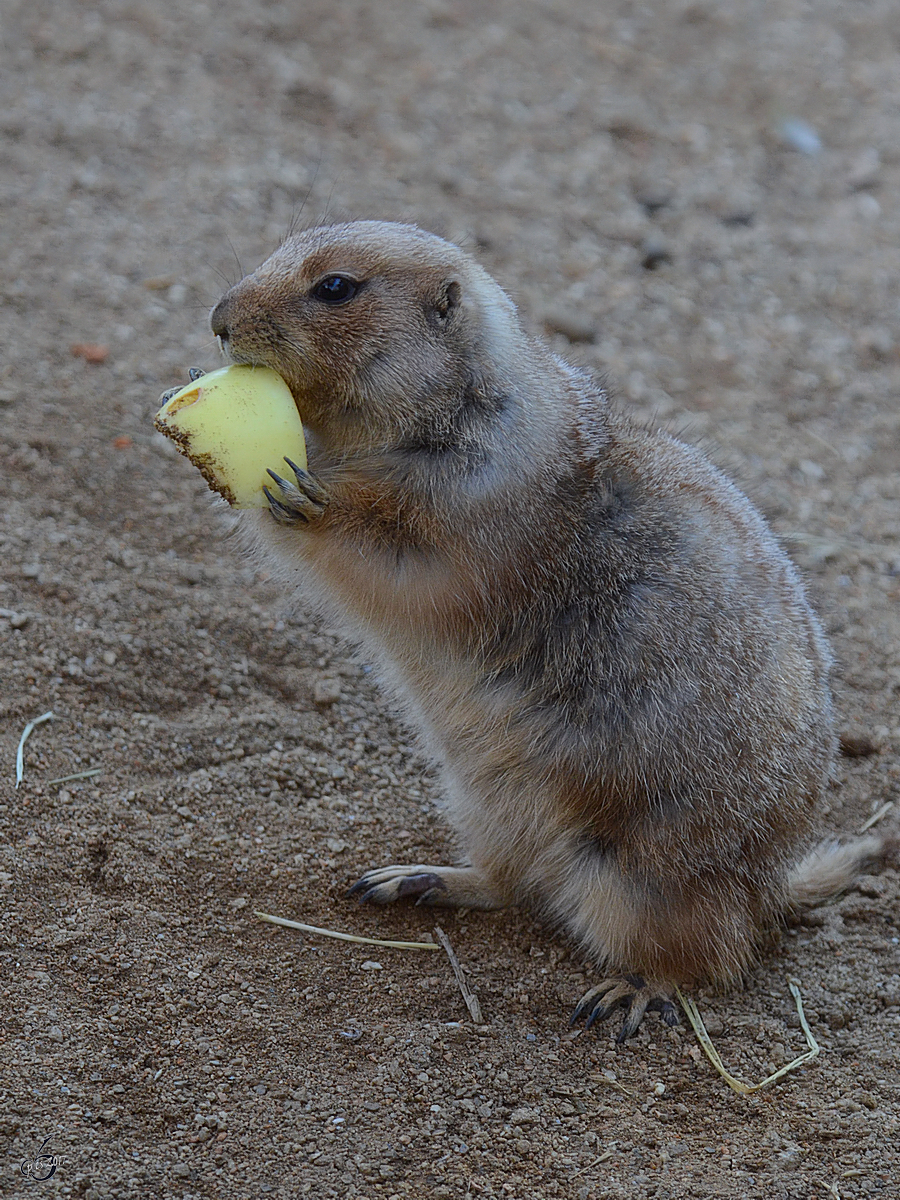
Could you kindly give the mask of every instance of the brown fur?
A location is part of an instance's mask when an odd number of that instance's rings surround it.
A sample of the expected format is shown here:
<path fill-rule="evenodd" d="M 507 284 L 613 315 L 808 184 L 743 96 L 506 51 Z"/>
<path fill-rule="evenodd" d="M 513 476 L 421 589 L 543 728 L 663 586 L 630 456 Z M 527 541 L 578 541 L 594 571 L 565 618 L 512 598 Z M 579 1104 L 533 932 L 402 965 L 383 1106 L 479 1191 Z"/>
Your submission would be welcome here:
<path fill-rule="evenodd" d="M 260 552 L 278 561 L 377 665 L 442 770 L 449 817 L 459 832 L 469 868 L 389 867 L 365 876 L 369 899 L 386 901 L 419 887 L 429 902 L 493 907 L 521 900 L 534 902 L 566 925 L 605 966 L 667 984 L 734 977 L 749 963 L 760 934 L 784 909 L 847 886 L 875 844 L 809 851 L 813 818 L 836 751 L 828 686 L 829 652 L 795 571 L 748 500 L 696 451 L 664 434 L 639 428 L 612 407 L 596 384 L 523 333 L 509 297 L 461 250 L 413 227 L 363 222 L 294 236 L 222 299 L 211 320 L 231 360 L 273 366 L 287 380 L 310 436 L 310 470 L 331 499 L 320 519 L 284 528 L 262 513 L 254 531 Z M 318 281 L 334 273 L 353 277 L 361 288 L 345 305 L 327 305 L 311 295 Z"/>

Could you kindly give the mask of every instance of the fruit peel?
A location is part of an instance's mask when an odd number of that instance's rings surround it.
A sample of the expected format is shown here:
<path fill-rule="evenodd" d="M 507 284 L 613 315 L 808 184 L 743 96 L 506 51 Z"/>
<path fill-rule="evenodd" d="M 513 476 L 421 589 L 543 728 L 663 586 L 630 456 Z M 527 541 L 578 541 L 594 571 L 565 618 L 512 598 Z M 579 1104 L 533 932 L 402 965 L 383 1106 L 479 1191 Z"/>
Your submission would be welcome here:
<path fill-rule="evenodd" d="M 292 396 L 284 380 L 271 368 L 233 364 L 202 376 L 168 398 L 157 413 L 154 424 L 200 472 L 210 488 L 237 509 L 264 508 L 269 504 L 262 487 L 269 482 L 267 468 L 283 474 L 285 457 L 305 469 L 307 461 L 303 428 Z"/>

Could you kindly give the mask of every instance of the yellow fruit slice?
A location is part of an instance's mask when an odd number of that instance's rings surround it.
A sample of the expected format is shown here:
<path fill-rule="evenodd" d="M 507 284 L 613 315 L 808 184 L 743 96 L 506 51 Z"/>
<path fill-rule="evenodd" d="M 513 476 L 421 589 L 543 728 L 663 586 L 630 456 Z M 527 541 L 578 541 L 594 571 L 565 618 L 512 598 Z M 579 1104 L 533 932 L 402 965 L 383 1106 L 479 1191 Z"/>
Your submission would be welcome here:
<path fill-rule="evenodd" d="M 237 509 L 268 507 L 262 486 L 273 483 L 266 473 L 268 468 L 289 477 L 284 461 L 287 457 L 305 470 L 307 460 L 303 429 L 290 389 L 274 370 L 264 367 L 233 365 L 205 374 L 169 398 L 156 415 L 155 428 L 171 440 L 201 473 L 209 486 Z"/>

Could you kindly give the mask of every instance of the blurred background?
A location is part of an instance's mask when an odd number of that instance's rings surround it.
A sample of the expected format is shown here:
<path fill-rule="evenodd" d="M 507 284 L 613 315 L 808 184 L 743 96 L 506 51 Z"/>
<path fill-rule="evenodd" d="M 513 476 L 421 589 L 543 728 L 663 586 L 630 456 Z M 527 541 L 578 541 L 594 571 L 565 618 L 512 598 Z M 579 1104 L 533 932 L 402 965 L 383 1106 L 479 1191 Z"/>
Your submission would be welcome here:
<path fill-rule="evenodd" d="M 434 0 L 424 3 L 205 3 L 123 4 L 6 5 L 3 140 L 7 299 L 21 311 L 38 298 L 62 362 L 72 341 L 109 342 L 111 367 L 133 386 L 168 383 L 191 356 L 214 362 L 203 314 L 228 280 L 257 265 L 294 224 L 372 216 L 416 221 L 468 246 L 510 290 L 534 325 L 582 346 L 576 357 L 609 373 L 630 402 L 660 415 L 725 408 L 775 436 L 759 404 L 784 417 L 830 414 L 885 390 L 884 363 L 897 368 L 897 44 L 893 4 L 664 2 L 659 4 Z M 5 359 L 7 377 L 22 364 Z"/>

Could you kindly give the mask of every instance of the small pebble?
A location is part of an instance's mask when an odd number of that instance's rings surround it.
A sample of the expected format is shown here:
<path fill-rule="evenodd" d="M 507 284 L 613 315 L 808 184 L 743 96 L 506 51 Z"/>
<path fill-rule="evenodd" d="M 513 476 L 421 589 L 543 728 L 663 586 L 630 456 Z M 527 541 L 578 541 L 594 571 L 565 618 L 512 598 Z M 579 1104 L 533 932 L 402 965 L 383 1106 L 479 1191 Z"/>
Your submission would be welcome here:
<path fill-rule="evenodd" d="M 542 318 L 545 329 L 549 332 L 561 334 L 573 343 L 589 343 L 595 341 L 597 334 L 596 324 L 591 315 L 569 308 L 554 306 L 544 310 Z"/>
<path fill-rule="evenodd" d="M 109 355 L 109 346 L 97 343 L 75 343 L 70 346 L 70 352 L 73 356 L 95 365 L 104 363 Z"/>
<path fill-rule="evenodd" d="M 822 149 L 822 143 L 818 133 L 811 125 L 798 118 L 788 118 L 783 121 L 779 128 L 780 135 L 786 145 L 793 149 L 810 156 L 816 156 Z"/>
<path fill-rule="evenodd" d="M 861 192 L 857 199 L 857 207 L 860 215 L 866 218 L 874 218 L 880 216 L 882 210 L 879 202 L 874 196 L 867 192 Z"/>
<path fill-rule="evenodd" d="M 637 192 L 635 196 L 636 201 L 645 211 L 651 217 L 671 203 L 672 197 L 671 189 L 661 186 L 655 186 L 651 184 Z"/>
<path fill-rule="evenodd" d="M 654 270 L 665 263 L 671 261 L 672 255 L 666 244 L 660 239 L 656 237 L 650 237 L 645 240 L 642 246 L 642 254 L 641 265 L 647 270 Z"/>
<path fill-rule="evenodd" d="M 326 706 L 332 705 L 341 699 L 341 686 L 337 680 L 329 678 L 319 678 L 314 685 L 313 699 L 317 705 Z"/>
<path fill-rule="evenodd" d="M 200 583 L 203 577 L 203 570 L 200 564 L 183 560 L 176 565 L 176 574 L 178 578 L 187 583 L 193 585 Z"/>
<path fill-rule="evenodd" d="M 881 167 L 880 155 L 876 148 L 870 146 L 863 150 L 856 158 L 851 166 L 848 177 L 848 182 L 854 190 L 866 189 L 878 185 Z"/>
<path fill-rule="evenodd" d="M 877 742 L 866 732 L 862 731 L 847 730 L 841 732 L 839 736 L 840 751 L 846 757 L 855 758 L 871 756 L 878 753 L 880 748 Z"/>

